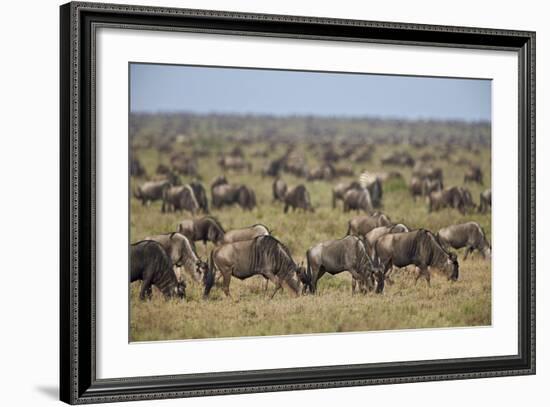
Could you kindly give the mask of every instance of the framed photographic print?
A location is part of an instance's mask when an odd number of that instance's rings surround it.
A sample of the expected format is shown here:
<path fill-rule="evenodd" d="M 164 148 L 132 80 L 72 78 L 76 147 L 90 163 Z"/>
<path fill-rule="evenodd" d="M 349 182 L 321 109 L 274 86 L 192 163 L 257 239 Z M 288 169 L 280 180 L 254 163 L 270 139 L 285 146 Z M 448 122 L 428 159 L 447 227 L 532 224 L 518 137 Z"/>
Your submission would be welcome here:
<path fill-rule="evenodd" d="M 70 404 L 182 397 L 516 375 L 535 374 L 535 33 L 519 31 L 86 3 L 61 5 L 61 310 L 61 399 Z"/>

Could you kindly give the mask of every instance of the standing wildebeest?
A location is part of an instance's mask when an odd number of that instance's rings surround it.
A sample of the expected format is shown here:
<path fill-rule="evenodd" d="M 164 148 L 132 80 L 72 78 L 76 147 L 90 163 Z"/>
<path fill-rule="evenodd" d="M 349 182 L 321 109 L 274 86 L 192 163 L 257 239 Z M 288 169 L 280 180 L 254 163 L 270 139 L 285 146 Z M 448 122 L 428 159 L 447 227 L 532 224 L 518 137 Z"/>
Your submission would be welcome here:
<path fill-rule="evenodd" d="M 147 203 L 163 199 L 164 193 L 170 186 L 170 182 L 166 180 L 162 180 L 160 181 L 148 181 L 138 186 L 134 192 L 134 196 L 139 200 L 141 200 L 142 205 L 146 205 Z"/>
<path fill-rule="evenodd" d="M 286 288 L 297 297 L 300 293 L 302 281 L 309 285 L 309 281 L 307 273 L 295 263 L 286 247 L 274 237 L 268 235 L 256 237 L 252 240 L 242 241 L 222 245 L 214 249 L 210 255 L 210 267 L 221 272 L 223 279 L 223 291 L 230 298 L 229 286 L 232 276 L 243 280 L 256 275 L 260 275 L 274 283 L 276 287 L 272 298 L 281 286 Z"/>
<path fill-rule="evenodd" d="M 199 241 L 203 241 L 204 245 L 206 246 L 208 240 L 217 245 L 221 244 L 224 238 L 225 232 L 222 226 L 218 220 L 211 216 L 206 216 L 199 219 L 187 220 L 182 221 L 178 226 L 178 232 L 184 235 L 192 242 Z"/>
<path fill-rule="evenodd" d="M 391 220 L 385 215 L 381 213 L 377 212 L 375 214 L 369 215 L 358 216 L 351 219 L 348 223 L 348 229 L 347 234 L 361 237 L 366 235 L 368 233 L 373 229 L 377 227 L 384 226 L 388 226 L 392 225 Z"/>
<path fill-rule="evenodd" d="M 356 189 L 348 190 L 344 195 L 344 200 L 343 211 L 347 212 L 351 210 L 363 211 L 369 213 L 373 211 L 373 206 L 368 188 L 362 188 L 360 189 Z"/>
<path fill-rule="evenodd" d="M 189 157 L 182 153 L 179 153 L 172 156 L 170 160 L 173 169 L 178 173 L 182 175 L 198 177 L 198 163 L 195 157 Z"/>
<path fill-rule="evenodd" d="M 273 197 L 273 201 L 284 201 L 284 198 L 287 191 L 287 184 L 280 178 L 276 178 L 273 183 L 272 187 Z"/>
<path fill-rule="evenodd" d="M 490 257 L 491 251 L 491 247 L 481 226 L 476 222 L 471 221 L 466 223 L 448 226 L 439 230 L 437 237 L 442 245 L 445 247 L 451 247 L 455 249 L 466 247 L 466 251 L 463 259 L 466 260 L 469 254 L 476 250 L 480 252 L 484 258 Z"/>
<path fill-rule="evenodd" d="M 481 185 L 483 184 L 483 176 L 482 171 L 480 167 L 476 165 L 471 165 L 466 172 L 464 176 L 464 183 L 469 182 L 475 182 Z"/>
<path fill-rule="evenodd" d="M 201 210 L 205 213 L 209 213 L 208 206 L 208 200 L 205 188 L 204 187 L 200 182 L 196 181 L 192 181 L 189 185 L 192 189 L 200 209 Z"/>
<path fill-rule="evenodd" d="M 234 204 L 237 204 L 245 210 L 252 210 L 256 205 L 256 197 L 254 191 L 250 188 L 241 184 L 229 184 L 225 177 L 221 176 L 216 178 L 211 186 L 212 200 L 212 206 L 216 208 L 220 208 L 223 206 L 230 206 Z"/>
<path fill-rule="evenodd" d="M 443 173 L 441 168 L 436 168 L 422 164 L 423 163 L 417 163 L 413 169 L 412 173 L 413 177 L 416 177 L 421 179 L 436 180 L 443 182 Z"/>
<path fill-rule="evenodd" d="M 174 296 L 184 298 L 185 294 L 185 283 L 177 281 L 170 258 L 161 245 L 157 242 L 150 240 L 144 240 L 131 245 L 130 256 L 130 283 L 139 280 L 143 281 L 139 296 L 141 300 L 152 297 L 152 285 L 155 285 L 163 294 L 167 298 Z"/>
<path fill-rule="evenodd" d="M 181 186 L 174 186 L 164 190 L 163 200 L 162 209 L 161 207 L 162 212 L 181 211 L 185 210 L 189 211 L 194 215 L 199 208 L 199 205 L 196 199 L 192 188 L 188 185 Z"/>
<path fill-rule="evenodd" d="M 211 280 L 207 275 L 209 272 L 208 265 L 199 258 L 193 246 L 186 236 L 177 232 L 172 233 L 150 236 L 145 239 L 158 242 L 170 257 L 175 268 L 176 275 L 180 281 L 184 278 L 179 273 L 179 268 L 181 267 L 197 282 L 201 281 L 201 277 L 204 281 Z"/>
<path fill-rule="evenodd" d="M 256 237 L 261 236 L 270 235 L 270 230 L 264 225 L 260 224 L 256 224 L 251 226 L 243 228 L 238 229 L 234 229 L 230 231 L 225 232 L 222 244 L 233 243 L 239 241 L 251 240 Z"/>
<path fill-rule="evenodd" d="M 478 211 L 482 213 L 486 213 L 491 206 L 492 196 L 491 188 L 486 190 L 480 193 L 480 203 L 478 209 Z"/>
<path fill-rule="evenodd" d="M 332 179 L 335 175 L 335 169 L 333 165 L 329 163 L 325 163 L 320 166 L 310 170 L 307 176 L 307 181 L 322 180 L 328 180 Z"/>
<path fill-rule="evenodd" d="M 305 211 L 315 212 L 311 204 L 309 193 L 304 185 L 301 184 L 289 189 L 286 193 L 284 197 L 284 213 L 287 213 L 289 207 L 292 207 L 293 211 L 297 209 L 302 209 Z"/>
<path fill-rule="evenodd" d="M 382 187 L 382 182 L 375 174 L 371 174 L 370 172 L 365 171 L 360 174 L 359 181 L 360 185 L 364 188 L 367 188 L 369 192 L 373 208 L 380 208 L 381 204 L 383 192 Z"/>
<path fill-rule="evenodd" d="M 370 231 L 364 236 L 364 240 L 368 251 L 372 258 L 374 256 L 374 246 L 377 240 L 381 237 L 387 234 L 409 232 L 409 229 L 403 224 L 393 224 L 395 225 L 384 226 L 380 226 L 375 228 Z"/>
<path fill-rule="evenodd" d="M 439 191 L 435 191 L 429 194 L 427 199 L 428 203 L 428 212 L 435 211 L 448 207 L 458 209 L 461 214 L 465 214 L 466 208 L 471 205 L 467 202 L 468 195 L 463 188 L 453 187 L 445 189 Z M 471 201 L 471 193 L 470 195 L 470 203 Z"/>
<path fill-rule="evenodd" d="M 415 265 L 417 269 L 417 273 L 415 282 L 417 282 L 420 276 L 424 276 L 429 286 L 430 284 L 430 272 L 427 267 L 436 268 L 445 273 L 448 279 L 455 281 L 458 279 L 459 271 L 459 265 L 455 254 L 447 252 L 440 244 L 432 233 L 424 229 L 420 229 L 415 231 L 409 232 L 384 235 L 377 240 L 375 244 L 375 250 L 382 263 L 386 265 L 385 274 L 388 279 L 393 266 L 398 267 L 405 267 L 409 265 Z"/>
<path fill-rule="evenodd" d="M 335 185 L 332 190 L 332 204 L 333 210 L 336 206 L 337 200 L 341 200 L 343 201 L 345 193 L 349 190 L 354 189 L 361 189 L 361 186 L 358 181 L 354 181 L 350 182 L 341 182 Z"/>
<path fill-rule="evenodd" d="M 379 281 L 383 276 L 383 272 L 381 268 L 376 269 L 368 255 L 365 247 L 362 241 L 356 236 L 347 236 L 338 240 L 331 240 L 320 243 L 308 249 L 306 253 L 307 265 L 307 274 L 311 279 L 310 292 L 315 294 L 317 287 L 317 283 L 324 273 L 328 273 L 332 275 L 347 271 L 352 275 L 352 294 L 355 292 L 357 281 L 360 287 L 365 287 L 365 291 L 374 288 L 374 277 Z"/>

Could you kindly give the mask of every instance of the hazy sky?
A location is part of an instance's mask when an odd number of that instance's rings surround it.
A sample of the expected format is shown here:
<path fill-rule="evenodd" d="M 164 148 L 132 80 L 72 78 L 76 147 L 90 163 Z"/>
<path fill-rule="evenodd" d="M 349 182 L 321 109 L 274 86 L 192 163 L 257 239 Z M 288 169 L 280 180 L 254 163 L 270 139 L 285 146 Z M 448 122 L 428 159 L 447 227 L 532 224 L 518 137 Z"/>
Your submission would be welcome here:
<path fill-rule="evenodd" d="M 247 69 L 196 67 L 148 64 L 131 64 L 130 91 L 131 112 L 175 112 L 261 114 L 284 115 L 360 116 L 415 119 L 455 119 L 471 121 L 491 120 L 491 80 L 434 78 L 380 75 L 327 73 Z"/>

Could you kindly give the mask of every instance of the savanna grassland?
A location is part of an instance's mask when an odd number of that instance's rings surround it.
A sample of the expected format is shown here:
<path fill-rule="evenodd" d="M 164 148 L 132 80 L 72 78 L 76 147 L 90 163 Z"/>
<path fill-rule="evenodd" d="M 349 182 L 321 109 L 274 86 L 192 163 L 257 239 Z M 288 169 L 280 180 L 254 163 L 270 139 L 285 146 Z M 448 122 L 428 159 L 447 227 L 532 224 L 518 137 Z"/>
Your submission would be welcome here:
<path fill-rule="evenodd" d="M 332 186 L 338 182 L 356 180 L 361 171 L 383 172 L 398 171 L 404 177 L 384 182 L 382 211 L 395 223 L 404 223 L 411 228 L 425 228 L 435 232 L 442 227 L 472 220 L 478 222 L 491 240 L 491 215 L 471 210 L 463 215 L 453 208 L 429 213 L 424 198 L 413 200 L 408 188 L 412 167 L 382 165 L 380 160 L 386 153 L 408 151 L 417 161 L 428 153 L 436 157 L 426 165 L 442 168 L 445 186 L 467 186 L 478 204 L 480 192 L 491 186 L 490 126 L 484 123 L 468 124 L 457 122 L 400 122 L 394 121 L 299 118 L 194 116 L 193 115 L 143 115 L 132 117 L 130 132 L 133 158 L 138 158 L 150 178 L 159 164 L 170 165 L 170 155 L 180 152 L 207 151 L 209 155 L 198 158 L 198 172 L 210 198 L 210 184 L 213 178 L 223 173 L 217 163 L 219 155 L 239 145 L 253 171 L 226 171 L 225 175 L 231 183 L 242 183 L 254 188 L 258 205 L 250 212 L 237 207 L 210 210 L 226 230 L 262 223 L 270 228 L 274 236 L 288 247 L 297 263 L 305 261 L 305 251 L 316 243 L 345 236 L 349 219 L 358 213 L 343 213 L 341 201 L 336 209 L 332 209 Z M 253 277 L 244 281 L 232 278 L 230 288 L 233 299 L 227 298 L 216 283 L 207 300 L 202 299 L 202 286 L 187 278 L 186 301 L 165 300 L 155 288 L 151 301 L 139 301 L 140 282 L 131 283 L 130 292 L 130 338 L 135 341 L 361 331 L 424 328 L 478 326 L 491 325 L 491 262 L 475 253 L 464 262 L 462 249 L 459 253 L 460 271 L 459 280 L 453 283 L 434 272 L 430 288 L 422 278 L 415 286 L 413 269 L 402 269 L 394 274 L 395 285 L 386 284 L 383 294 L 351 295 L 351 278 L 347 272 L 334 277 L 325 274 L 318 283 L 318 293 L 297 298 L 281 291 L 271 300 L 272 284 L 265 293 L 263 277 Z M 358 150 L 364 145 L 372 145 L 374 151 L 370 162 L 355 162 L 352 158 L 341 161 L 335 165 L 351 165 L 356 175 L 329 181 L 311 181 L 283 172 L 280 177 L 291 187 L 303 182 L 308 189 L 315 212 L 283 212 L 283 204 L 272 199 L 272 177 L 262 177 L 261 171 L 268 162 L 284 154 L 290 142 L 311 168 L 322 162 L 317 144 L 332 143 L 338 151 L 342 140 L 352 140 Z M 172 232 L 180 221 L 192 217 L 190 213 L 161 213 L 161 201 L 145 206 L 130 196 L 131 241 L 136 242 L 149 235 Z M 467 166 L 459 163 L 462 158 L 481 166 L 485 184 L 464 183 L 463 179 Z M 199 256 L 205 260 L 213 245 L 196 242 Z M 145 176 L 131 178 L 131 190 L 146 180 Z M 441 152 L 450 146 L 452 153 L 445 157 Z M 182 176 L 182 181 L 188 183 L 193 178 Z M 256 154 L 265 150 L 267 157 Z"/>

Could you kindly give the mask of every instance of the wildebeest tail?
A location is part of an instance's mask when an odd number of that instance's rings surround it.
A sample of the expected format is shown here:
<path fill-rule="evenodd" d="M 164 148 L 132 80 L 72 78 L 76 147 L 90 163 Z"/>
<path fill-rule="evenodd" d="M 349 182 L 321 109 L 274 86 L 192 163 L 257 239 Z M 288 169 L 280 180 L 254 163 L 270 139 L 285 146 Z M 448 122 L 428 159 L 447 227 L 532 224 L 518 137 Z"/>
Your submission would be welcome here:
<path fill-rule="evenodd" d="M 312 281 L 313 283 L 312 274 L 311 262 L 310 255 L 310 250 L 309 248 L 306 252 L 306 275 L 307 279 L 309 282 L 308 288 L 309 288 L 310 293 L 313 293 L 313 286 Z"/>
<path fill-rule="evenodd" d="M 204 273 L 203 278 L 204 292 L 202 297 L 207 298 L 212 287 L 213 287 L 215 280 L 215 268 L 213 260 L 213 254 L 214 250 L 212 250 L 209 258 L 207 271 Z"/>

